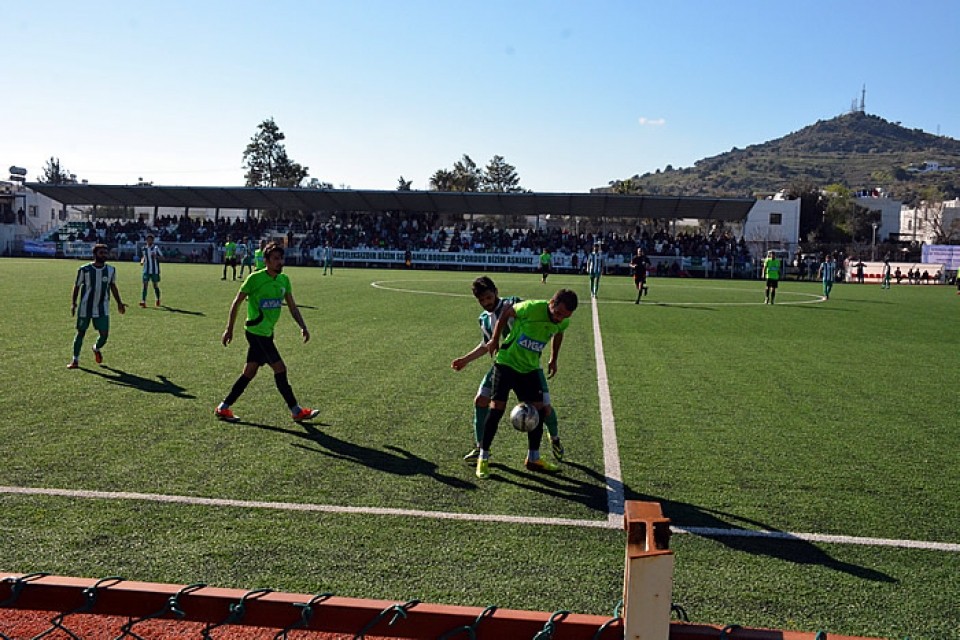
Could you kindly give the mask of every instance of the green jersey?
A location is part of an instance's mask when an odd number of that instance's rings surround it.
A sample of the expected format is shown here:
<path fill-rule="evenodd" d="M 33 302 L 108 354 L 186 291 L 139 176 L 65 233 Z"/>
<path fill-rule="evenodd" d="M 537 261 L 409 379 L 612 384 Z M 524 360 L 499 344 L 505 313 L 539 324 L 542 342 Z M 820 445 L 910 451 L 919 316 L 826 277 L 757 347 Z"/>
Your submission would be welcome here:
<path fill-rule="evenodd" d="M 273 277 L 265 270 L 258 270 L 249 275 L 239 290 L 247 295 L 247 318 L 245 326 L 247 331 L 253 334 L 268 337 L 272 336 L 286 295 L 292 292 L 290 281 L 286 275 L 281 273 Z"/>
<path fill-rule="evenodd" d="M 236 253 L 237 244 L 231 241 L 229 241 L 224 244 L 224 257 L 227 259 L 233 259 Z"/>
<path fill-rule="evenodd" d="M 265 260 L 263 250 L 258 248 L 254 253 L 255 263 L 256 270 L 265 269 Z"/>
<path fill-rule="evenodd" d="M 513 306 L 516 315 L 513 326 L 497 354 L 496 363 L 508 366 L 520 373 L 526 373 L 540 369 L 540 355 L 555 334 L 564 332 L 569 325 L 569 317 L 558 323 L 553 322 L 550 318 L 548 300 L 532 300 L 518 303 Z"/>
<path fill-rule="evenodd" d="M 768 280 L 779 280 L 781 275 L 782 261 L 777 258 L 770 258 L 765 260 L 764 267 L 764 271 Z"/>
<path fill-rule="evenodd" d="M 539 259 L 541 266 L 550 266 L 552 259 L 552 255 L 548 251 L 544 251 L 540 256 Z"/>

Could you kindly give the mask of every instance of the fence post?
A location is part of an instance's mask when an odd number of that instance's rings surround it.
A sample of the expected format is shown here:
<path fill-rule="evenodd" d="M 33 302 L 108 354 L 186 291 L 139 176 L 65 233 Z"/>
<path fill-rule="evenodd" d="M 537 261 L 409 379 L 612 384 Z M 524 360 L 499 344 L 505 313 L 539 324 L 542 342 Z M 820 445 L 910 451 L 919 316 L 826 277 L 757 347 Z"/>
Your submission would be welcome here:
<path fill-rule="evenodd" d="M 627 536 L 623 602 L 624 640 L 668 640 L 670 632 L 674 554 L 669 548 L 670 521 L 663 516 L 660 504 L 653 502 L 627 501 L 625 505 L 625 525 Z"/>

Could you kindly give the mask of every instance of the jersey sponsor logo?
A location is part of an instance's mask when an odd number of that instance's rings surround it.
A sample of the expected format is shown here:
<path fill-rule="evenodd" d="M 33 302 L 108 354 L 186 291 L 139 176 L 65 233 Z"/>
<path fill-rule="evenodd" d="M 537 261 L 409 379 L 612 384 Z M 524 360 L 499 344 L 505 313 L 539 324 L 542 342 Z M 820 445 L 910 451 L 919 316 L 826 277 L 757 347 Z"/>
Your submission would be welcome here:
<path fill-rule="evenodd" d="M 516 344 L 525 349 L 538 353 L 542 353 L 547 343 L 533 339 L 525 334 L 521 334 L 516 340 Z"/>
<path fill-rule="evenodd" d="M 278 298 L 274 299 L 264 299 L 260 301 L 260 309 L 280 309 L 282 306 L 282 298 Z"/>

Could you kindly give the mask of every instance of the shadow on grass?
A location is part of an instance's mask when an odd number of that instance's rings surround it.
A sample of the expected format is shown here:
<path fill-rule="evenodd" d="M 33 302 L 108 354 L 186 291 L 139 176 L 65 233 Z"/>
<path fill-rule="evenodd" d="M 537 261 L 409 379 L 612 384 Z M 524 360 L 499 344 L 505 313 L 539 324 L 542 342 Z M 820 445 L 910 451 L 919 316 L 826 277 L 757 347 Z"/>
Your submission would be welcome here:
<path fill-rule="evenodd" d="M 179 398 L 190 399 L 196 399 L 194 395 L 187 393 L 185 388 L 170 381 L 166 376 L 158 375 L 156 380 L 144 377 L 107 366 L 102 366 L 98 369 L 90 368 L 83 368 L 82 370 L 101 377 L 112 384 L 134 388 L 147 393 L 166 393 Z"/>
<path fill-rule="evenodd" d="M 296 436 L 317 446 L 300 443 L 294 443 L 295 447 L 337 459 L 362 465 L 377 471 L 403 476 L 424 475 L 456 489 L 476 489 L 474 484 L 438 472 L 438 465 L 401 448 L 393 446 L 385 446 L 385 450 L 362 446 L 336 437 L 316 428 L 315 424 L 301 423 L 303 431 L 256 423 L 240 421 L 235 424 Z M 331 426 L 325 423 L 318 423 L 322 426 Z"/>
<path fill-rule="evenodd" d="M 160 309 L 170 313 L 180 314 L 196 316 L 205 316 L 205 313 L 197 311 L 193 311 L 182 309 L 177 308 L 164 305 L 160 305 Z"/>
<path fill-rule="evenodd" d="M 764 523 L 717 510 L 640 493 L 623 484 L 624 500 L 655 502 L 661 505 L 664 516 L 671 520 L 671 525 L 687 530 L 690 534 L 714 540 L 731 549 L 754 555 L 761 555 L 800 565 L 817 565 L 862 579 L 875 582 L 896 583 L 896 579 L 882 572 L 836 559 L 811 542 L 798 538 Z M 574 467 L 603 485 L 600 498 L 605 501 L 607 479 L 603 474 L 589 467 L 574 463 L 566 463 L 565 467 Z M 606 512 L 607 506 L 604 502 L 601 508 Z M 584 484 L 594 489 L 594 484 Z"/>
<path fill-rule="evenodd" d="M 592 510 L 605 514 L 607 513 L 607 491 L 605 485 L 576 479 L 565 473 L 554 474 L 530 471 L 521 465 L 517 467 L 491 462 L 491 470 L 498 472 L 490 476 L 490 481 L 509 484 L 555 498 L 579 503 Z M 600 477 L 584 466 L 573 463 L 561 464 L 562 469 L 576 469 L 587 471 L 589 475 Z"/>
<path fill-rule="evenodd" d="M 722 511 L 642 494 L 625 487 L 625 499 L 660 502 L 665 516 L 671 519 L 671 525 L 688 530 L 690 534 L 714 540 L 731 549 L 754 555 L 761 555 L 800 565 L 816 565 L 848 574 L 857 578 L 874 582 L 897 583 L 896 579 L 882 572 L 866 567 L 842 561 L 832 556 L 812 542 L 798 538 L 764 523 Z"/>

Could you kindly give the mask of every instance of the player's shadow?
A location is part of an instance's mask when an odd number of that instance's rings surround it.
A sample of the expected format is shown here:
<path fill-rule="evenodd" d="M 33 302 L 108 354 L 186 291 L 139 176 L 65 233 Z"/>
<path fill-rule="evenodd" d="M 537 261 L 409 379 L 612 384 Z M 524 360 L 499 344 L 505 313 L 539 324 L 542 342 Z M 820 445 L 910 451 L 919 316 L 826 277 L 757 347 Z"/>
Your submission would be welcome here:
<path fill-rule="evenodd" d="M 474 485 L 455 477 L 439 473 L 437 464 L 398 447 L 386 445 L 385 450 L 367 447 L 343 440 L 317 428 L 313 424 L 301 423 L 304 431 L 295 430 L 269 425 L 241 421 L 236 424 L 251 426 L 261 429 L 291 435 L 304 440 L 312 444 L 294 443 L 293 446 L 307 451 L 361 465 L 377 471 L 403 476 L 427 476 L 456 489 L 475 489 Z M 330 426 L 324 423 L 318 423 L 322 426 Z"/>
<path fill-rule="evenodd" d="M 198 311 L 194 311 L 183 309 L 162 305 L 160 309 L 170 313 L 197 316 L 205 316 L 205 313 Z"/>
<path fill-rule="evenodd" d="M 812 542 L 793 536 L 766 523 L 734 514 L 693 504 L 665 499 L 636 492 L 624 485 L 625 499 L 655 502 L 660 503 L 665 517 L 670 518 L 672 525 L 686 530 L 691 534 L 714 540 L 733 550 L 760 556 L 765 556 L 799 565 L 817 565 L 873 582 L 894 583 L 899 582 L 889 575 L 871 568 L 847 562 L 835 558 Z M 744 530 L 769 532 L 774 535 L 736 535 L 736 530 Z"/>
<path fill-rule="evenodd" d="M 573 478 L 571 474 L 563 473 L 554 474 L 530 471 L 522 467 L 518 468 L 493 462 L 491 462 L 491 481 L 509 484 L 542 494 L 546 496 L 579 503 L 592 510 L 606 514 L 608 507 L 606 498 L 607 494 L 606 487 L 594 482 L 587 482 Z M 577 468 L 584 469 L 579 465 L 566 463 L 562 465 L 564 469 Z"/>
<path fill-rule="evenodd" d="M 102 366 L 97 369 L 89 368 L 83 368 L 82 370 L 101 377 L 112 384 L 134 388 L 147 393 L 163 393 L 186 399 L 196 399 L 194 395 L 186 393 L 186 388 L 173 382 L 163 375 L 157 375 L 156 379 L 148 378 L 107 366 Z"/>

